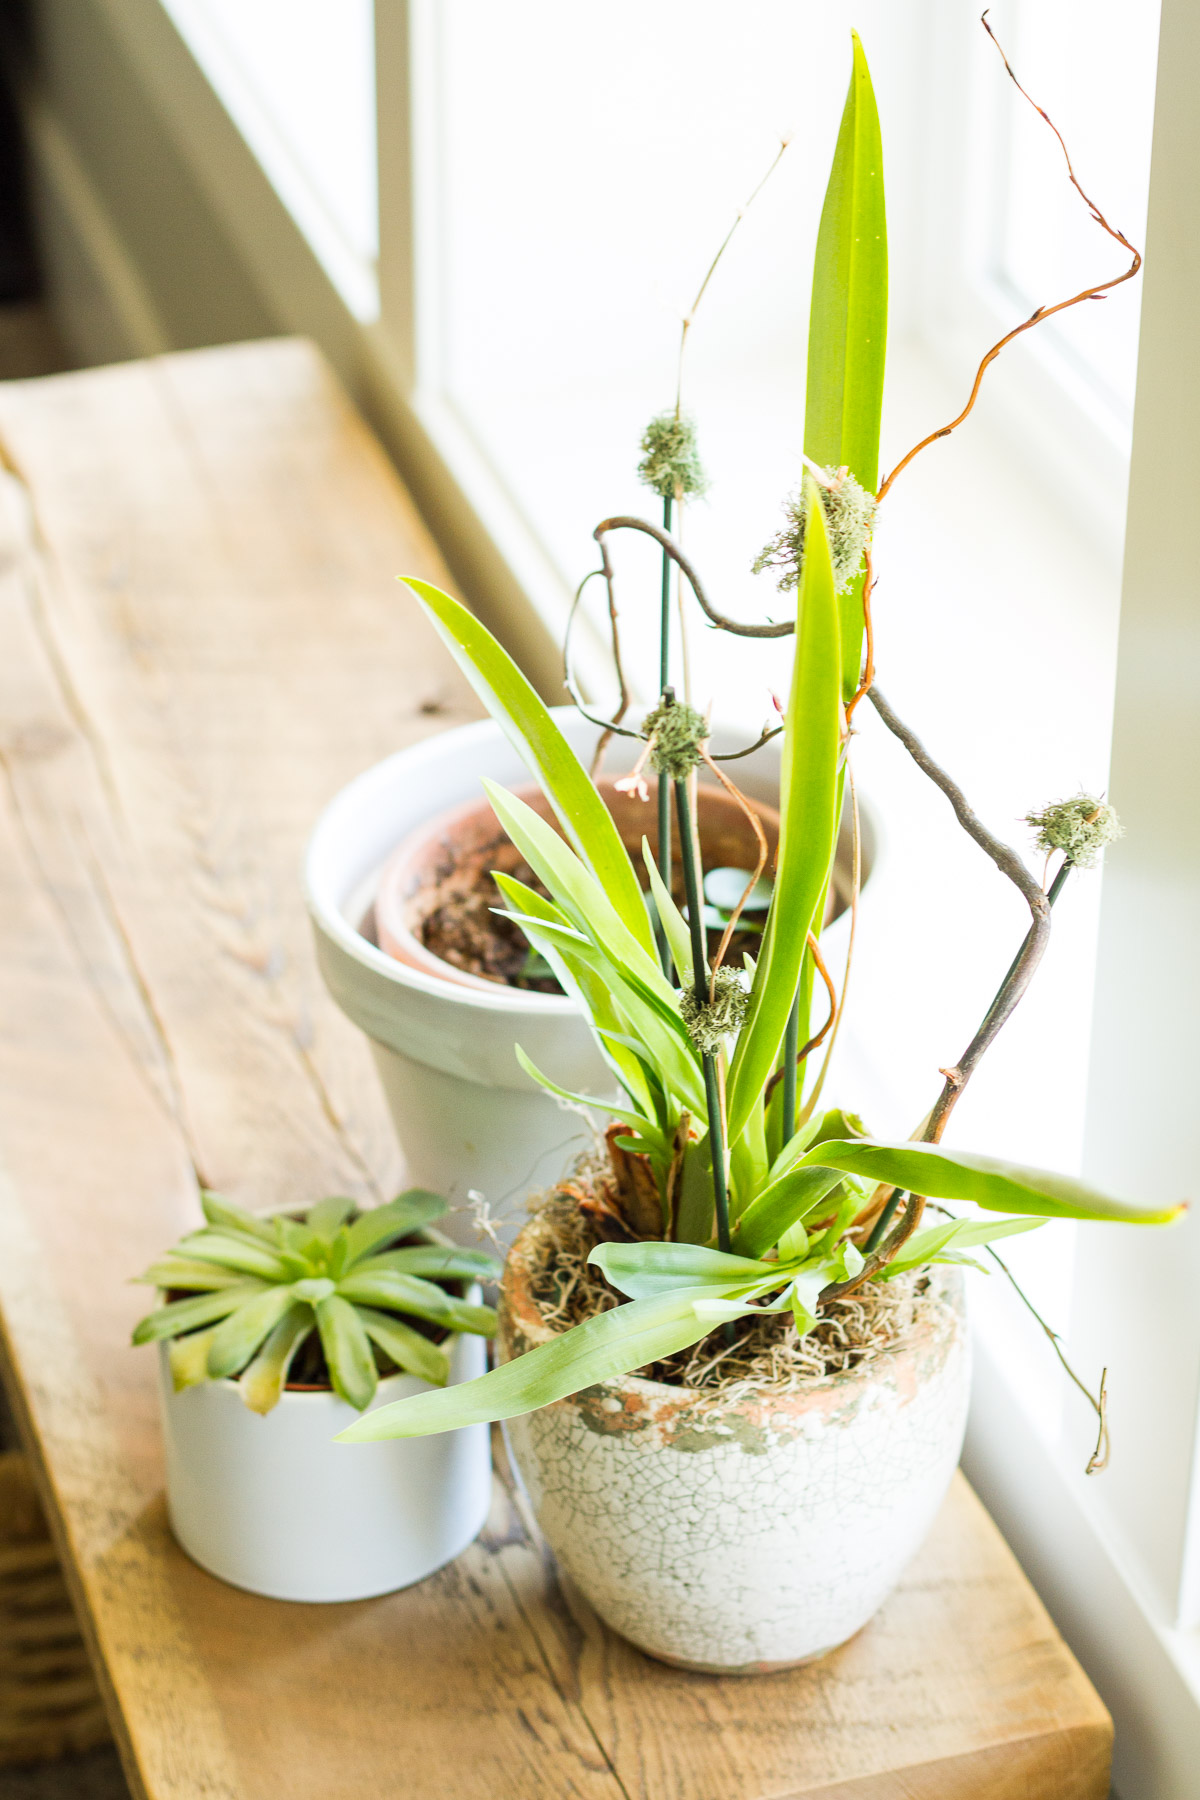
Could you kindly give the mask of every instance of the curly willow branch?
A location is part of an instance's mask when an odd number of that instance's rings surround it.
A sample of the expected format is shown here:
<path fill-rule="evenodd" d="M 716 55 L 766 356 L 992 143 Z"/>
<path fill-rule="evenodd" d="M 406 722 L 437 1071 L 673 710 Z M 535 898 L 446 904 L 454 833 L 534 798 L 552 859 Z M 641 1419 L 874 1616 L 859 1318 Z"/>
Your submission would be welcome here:
<path fill-rule="evenodd" d="M 957 417 L 916 444 L 891 471 L 878 491 L 877 500 L 883 500 L 902 471 L 929 445 L 948 436 L 964 422 L 975 406 L 986 371 L 1006 347 L 1018 337 L 1057 314 L 1088 300 L 1103 298 L 1107 292 L 1136 276 L 1142 264 L 1142 255 L 1120 231 L 1109 223 L 1097 205 L 1084 190 L 1075 173 L 1069 152 L 1061 133 L 1048 114 L 1030 95 L 1018 79 L 990 24 L 986 9 L 981 18 L 982 25 L 1000 55 L 1007 73 L 1019 92 L 1052 131 L 1063 152 L 1070 182 L 1088 208 L 1092 219 L 1112 239 L 1128 251 L 1132 259 L 1129 268 L 1111 279 L 1091 286 L 1051 306 L 1040 306 L 1025 320 L 1010 331 L 988 350 L 979 365 L 967 403 Z"/>

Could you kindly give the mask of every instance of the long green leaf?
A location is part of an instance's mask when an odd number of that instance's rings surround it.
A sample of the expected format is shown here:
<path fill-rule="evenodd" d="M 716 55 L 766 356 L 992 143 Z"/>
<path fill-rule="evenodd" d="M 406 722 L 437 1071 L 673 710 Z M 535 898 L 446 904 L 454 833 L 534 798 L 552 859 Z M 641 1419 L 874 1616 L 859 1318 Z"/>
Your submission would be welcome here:
<path fill-rule="evenodd" d="M 817 238 L 810 317 L 804 445 L 806 454 L 818 464 L 835 469 L 846 465 L 870 493 L 878 486 L 878 457 L 887 328 L 888 260 L 881 132 L 869 69 L 857 34 L 852 32 L 853 68 Z M 859 680 L 863 626 L 861 579 L 841 597 L 843 690 L 848 700 Z"/>
<path fill-rule="evenodd" d="M 633 972 L 620 966 L 589 939 L 538 920 L 521 919 L 522 928 L 539 949 L 556 944 L 591 969 L 606 982 L 610 997 L 621 1014 L 631 1042 L 640 1046 L 644 1055 L 657 1070 L 664 1087 L 670 1088 L 692 1114 L 702 1116 L 705 1108 L 703 1080 L 698 1057 L 682 1023 L 676 1001 L 665 1001 Z"/>
<path fill-rule="evenodd" d="M 406 577 L 406 583 L 422 605 L 474 689 L 540 783 L 571 843 L 610 897 L 625 925 L 652 956 L 653 938 L 639 884 L 612 817 L 588 775 L 531 685 L 493 636 L 466 608 L 426 581 Z"/>
<path fill-rule="evenodd" d="M 554 1095 L 569 1102 L 609 1114 L 636 1132 L 662 1141 L 662 1134 L 652 1119 L 607 1100 L 569 1090 L 556 1083 L 540 1071 L 519 1045 L 515 1045 L 515 1054 L 522 1069 L 541 1086 Z"/>
<path fill-rule="evenodd" d="M 797 988 L 808 933 L 828 877 L 836 834 L 835 802 L 841 726 L 839 624 L 824 514 L 816 485 L 806 473 L 809 508 L 805 553 L 799 589 L 795 656 L 781 763 L 780 832 L 775 889 L 751 994 L 749 1010 L 731 1062 L 728 1086 L 728 1134 L 731 1144 L 741 1134 L 775 1064 Z"/>
<path fill-rule="evenodd" d="M 483 786 L 501 825 L 573 923 L 658 993 L 669 997 L 671 990 L 651 949 L 647 950 L 641 937 L 628 929 L 614 901 L 574 851 L 532 807 L 496 783 L 484 777 Z M 648 915 L 638 887 L 642 921 L 649 933 Z"/>
<path fill-rule="evenodd" d="M 633 1102 L 651 1113 L 652 1099 L 639 1059 L 625 1047 L 607 1042 L 601 1034 L 606 1030 L 617 1030 L 622 1023 L 602 978 L 572 955 L 563 944 L 553 947 L 543 943 L 540 953 L 546 958 L 565 993 L 574 999 L 591 1025 L 599 1048 L 615 1078 Z M 571 923 L 553 903 L 518 881 L 496 870 L 493 876 L 515 914 L 566 927 Z"/>
<path fill-rule="evenodd" d="M 697 1342 L 713 1327 L 710 1320 L 697 1318 L 693 1303 L 713 1292 L 707 1287 L 697 1287 L 643 1301 L 634 1301 L 598 1315 L 475 1380 L 439 1392 L 419 1395 L 382 1407 L 344 1430 L 336 1441 L 359 1442 L 434 1434 L 479 1422 L 499 1420 L 530 1412 L 596 1383 L 640 1368 Z"/>
<path fill-rule="evenodd" d="M 842 1172 L 828 1167 L 817 1166 L 789 1170 L 765 1188 L 740 1217 L 733 1235 L 733 1247 L 739 1254 L 752 1257 L 761 1256 L 780 1240 L 791 1227 L 807 1218 L 842 1181 Z"/>
<path fill-rule="evenodd" d="M 911 1142 L 892 1144 L 875 1141 L 832 1141 L 817 1144 L 803 1160 L 805 1164 L 817 1163 L 933 1198 L 971 1202 L 987 1210 L 1055 1218 L 1164 1225 L 1180 1217 L 1187 1203 L 1159 1204 L 1118 1199 L 1063 1175 L 965 1151 L 947 1151 L 943 1147 Z"/>
<path fill-rule="evenodd" d="M 655 1241 L 602 1243 L 591 1250 L 587 1262 L 599 1268 L 618 1291 L 636 1300 L 690 1286 L 715 1284 L 727 1290 L 734 1284 L 752 1285 L 772 1276 L 781 1283 L 786 1277 L 775 1265 L 690 1244 Z"/>

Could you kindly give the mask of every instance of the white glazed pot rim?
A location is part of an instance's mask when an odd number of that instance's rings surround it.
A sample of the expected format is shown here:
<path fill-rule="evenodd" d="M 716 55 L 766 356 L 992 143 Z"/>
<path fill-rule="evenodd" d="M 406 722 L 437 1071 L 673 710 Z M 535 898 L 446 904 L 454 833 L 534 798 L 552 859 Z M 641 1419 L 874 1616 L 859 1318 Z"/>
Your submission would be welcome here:
<path fill-rule="evenodd" d="M 507 739 L 502 727 L 489 717 L 432 736 L 399 751 L 362 772 L 333 796 L 319 815 L 304 858 L 303 881 L 308 910 L 317 930 L 342 954 L 395 988 L 414 990 L 447 1003 L 499 1014 L 578 1019 L 579 1009 L 571 997 L 510 988 L 497 984 L 485 990 L 466 987 L 400 963 L 366 939 L 349 921 L 342 909 L 347 896 L 334 890 L 332 870 L 337 859 L 330 852 L 346 812 L 368 812 L 371 792 L 388 790 L 399 765 L 410 783 L 420 781 L 422 768 L 443 758 L 449 739 L 460 749 Z M 549 709 L 569 740 L 595 730 L 573 706 Z M 719 746 L 739 746 L 747 733 L 725 721 L 713 726 L 713 741 Z M 622 745 L 619 739 L 612 747 L 613 767 L 621 759 Z M 537 779 L 530 771 L 524 779 Z"/>
<path fill-rule="evenodd" d="M 340 790 L 323 809 L 313 830 L 305 856 L 303 878 L 307 906 L 316 927 L 346 955 L 395 987 L 415 989 L 432 997 L 491 1012 L 576 1017 L 578 1008 L 567 995 L 549 995 L 496 985 L 490 992 L 468 988 L 406 965 L 375 946 L 352 925 L 340 908 L 344 897 L 333 892 L 327 848 L 342 812 L 375 788 L 387 788 L 394 769 L 402 762 L 407 775 L 418 779 L 422 764 L 436 760 L 450 734 L 459 746 L 474 736 L 485 742 L 501 729 L 489 718 L 447 733 L 438 733 L 371 766 Z"/>

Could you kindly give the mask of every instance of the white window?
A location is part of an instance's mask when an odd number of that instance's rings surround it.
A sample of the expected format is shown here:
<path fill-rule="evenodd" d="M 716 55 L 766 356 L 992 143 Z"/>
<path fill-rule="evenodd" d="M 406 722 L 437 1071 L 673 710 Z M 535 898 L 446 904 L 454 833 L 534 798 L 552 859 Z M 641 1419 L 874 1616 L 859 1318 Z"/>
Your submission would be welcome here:
<path fill-rule="evenodd" d="M 370 320 L 378 306 L 374 267 L 378 251 L 378 194 L 375 121 L 373 0 L 162 0 L 166 8 L 356 317 Z"/>
<path fill-rule="evenodd" d="M 594 563 L 591 528 L 605 513 L 656 509 L 634 477 L 638 438 L 651 413 L 673 403 L 679 323 L 710 258 L 786 131 L 792 146 L 732 242 L 694 321 L 683 387 L 714 485 L 683 521 L 686 542 L 727 610 L 754 616 L 781 602 L 748 568 L 800 473 L 807 304 L 816 219 L 858 26 L 872 64 L 884 128 L 893 288 L 883 466 L 961 409 L 983 349 L 1030 311 L 1122 269 L 1123 253 L 1087 217 L 1048 130 L 1010 85 L 967 0 L 790 1 L 610 0 L 602 9 L 533 0 L 376 0 L 351 0 L 122 0 L 121 13 L 164 6 L 310 242 L 350 321 L 335 331 L 263 251 L 253 272 L 289 328 L 313 330 L 368 399 L 449 551 L 509 632 L 551 668 L 537 624 L 558 636 L 573 587 Z M 879 526 L 879 681 L 992 824 L 1013 841 L 1029 808 L 1111 778 L 1130 833 L 1100 879 L 1072 878 L 1038 982 L 955 1114 L 957 1141 L 1088 1174 L 1101 1185 L 1186 1192 L 1200 1152 L 1187 1021 L 1200 1007 L 1195 921 L 1200 837 L 1190 796 L 1200 751 L 1192 732 L 1200 663 L 1189 526 L 1200 481 L 1194 198 L 1200 187 L 1200 16 L 1188 0 L 1164 0 L 1157 94 L 1158 0 L 997 0 L 989 17 L 1023 80 L 1064 132 L 1081 184 L 1135 244 L 1150 236 L 1144 308 L 1140 279 L 1025 336 L 989 371 L 977 411 L 949 443 L 935 444 L 898 483 Z M 1118 1717 L 1118 1784 L 1127 1799 L 1183 1800 L 1192 1793 L 1200 1716 L 1195 1458 L 1200 1380 L 1200 1231 L 1190 1226 L 1170 1240 L 1057 1226 L 1011 1244 L 1008 1257 L 1053 1324 L 1068 1326 L 1087 1378 L 1111 1361 L 1114 1468 L 1088 1487 L 1077 1477 L 1082 1419 L 1045 1343 L 996 1280 L 979 1299 L 987 1407 L 977 1411 L 971 1465 Z M 867 717 L 856 750 L 863 791 L 890 824 L 878 880 L 867 896 L 841 1087 L 883 1131 L 912 1126 L 938 1070 L 970 1037 L 1026 924 L 1022 907 L 890 739 Z M 756 727 L 787 673 L 777 651 L 740 649 L 695 630 L 695 696 Z M 619 545 L 622 621 L 632 670 L 651 671 L 657 570 L 643 546 Z M 594 692 L 604 693 L 602 619 L 594 606 L 582 658 Z M 1132 435 L 1130 556 L 1121 578 Z M 238 239 L 253 262 L 257 236 L 243 218 Z"/>

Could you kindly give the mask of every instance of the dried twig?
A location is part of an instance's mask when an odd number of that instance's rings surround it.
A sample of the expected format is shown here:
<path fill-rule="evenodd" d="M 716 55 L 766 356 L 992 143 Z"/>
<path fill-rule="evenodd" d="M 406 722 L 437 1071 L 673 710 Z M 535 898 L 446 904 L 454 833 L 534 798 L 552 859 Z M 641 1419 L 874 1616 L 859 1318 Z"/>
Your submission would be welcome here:
<path fill-rule="evenodd" d="M 779 148 L 766 171 L 748 198 L 740 208 L 711 262 L 687 313 L 682 317 L 677 369 L 677 390 L 675 412 L 678 419 L 682 406 L 682 387 L 684 359 L 688 334 L 696 313 L 711 280 L 725 252 L 746 214 L 778 166 L 791 142 L 790 136 L 781 138 Z"/>
<path fill-rule="evenodd" d="M 1006 347 L 1017 338 L 1055 315 L 1085 301 L 1103 298 L 1107 292 L 1136 276 L 1142 264 L 1142 255 L 1120 231 L 1109 223 L 1096 204 L 1083 189 L 1076 175 L 1062 134 L 1047 113 L 1029 94 L 1017 77 L 990 24 L 985 10 L 980 21 L 1001 56 L 1006 72 L 1018 90 L 1052 131 L 1063 152 L 1070 181 L 1087 207 L 1094 221 L 1111 238 L 1130 253 L 1131 265 L 1118 276 L 1091 286 L 1053 305 L 1039 307 L 1025 320 L 1011 330 L 987 351 L 979 365 L 967 403 L 957 417 L 916 444 L 891 471 L 878 490 L 877 499 L 883 500 L 902 471 L 929 445 L 948 436 L 964 422 L 975 406 L 986 371 Z"/>
<path fill-rule="evenodd" d="M 993 835 L 981 822 L 952 778 L 935 762 L 915 735 L 898 717 L 876 687 L 871 688 L 870 700 L 884 723 L 903 744 L 922 771 L 946 795 L 961 826 L 1017 888 L 1031 910 L 1031 928 L 1020 951 L 980 1027 L 957 1063 L 943 1072 L 945 1085 L 929 1116 L 921 1141 L 938 1143 L 951 1112 L 981 1058 L 1020 1001 L 1045 950 L 1049 937 L 1051 916 L 1049 899 L 1015 851 Z"/>
<path fill-rule="evenodd" d="M 593 536 L 602 546 L 605 535 L 613 531 L 627 529 L 638 531 L 654 539 L 679 568 L 686 579 L 701 609 L 712 624 L 735 635 L 759 638 L 779 638 L 791 634 L 795 628 L 794 619 L 772 624 L 754 625 L 735 621 L 718 612 L 711 604 L 695 569 L 674 538 L 662 528 L 648 521 L 632 515 L 615 515 L 601 522 L 594 530 Z"/>
<path fill-rule="evenodd" d="M 605 568 L 588 572 L 576 590 L 568 616 L 564 637 L 564 685 L 573 703 L 582 716 L 606 734 L 605 742 L 615 734 L 636 738 L 641 734 L 623 727 L 618 723 L 626 707 L 624 677 L 618 671 L 621 687 L 621 707 L 615 719 L 598 718 L 585 704 L 573 674 L 570 653 L 572 630 L 585 589 L 590 581 L 606 574 Z"/>

